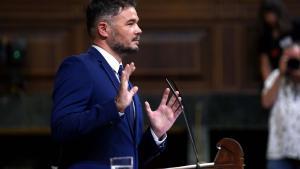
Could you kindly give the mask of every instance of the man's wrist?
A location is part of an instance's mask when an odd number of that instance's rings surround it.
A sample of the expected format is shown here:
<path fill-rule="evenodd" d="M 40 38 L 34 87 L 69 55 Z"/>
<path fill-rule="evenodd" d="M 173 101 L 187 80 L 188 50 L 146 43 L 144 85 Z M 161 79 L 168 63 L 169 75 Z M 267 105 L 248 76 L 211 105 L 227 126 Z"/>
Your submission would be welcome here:
<path fill-rule="evenodd" d="M 120 103 L 118 96 L 116 98 L 115 96 L 115 101 L 116 107 L 119 112 L 124 113 L 125 109 L 123 109 Z"/>
<path fill-rule="evenodd" d="M 166 137 L 167 139 L 167 134 L 166 133 L 164 134 L 159 138 L 155 133 L 151 127 L 150 129 L 151 133 L 155 142 L 158 146 L 162 144 L 164 141 L 165 143 Z"/>

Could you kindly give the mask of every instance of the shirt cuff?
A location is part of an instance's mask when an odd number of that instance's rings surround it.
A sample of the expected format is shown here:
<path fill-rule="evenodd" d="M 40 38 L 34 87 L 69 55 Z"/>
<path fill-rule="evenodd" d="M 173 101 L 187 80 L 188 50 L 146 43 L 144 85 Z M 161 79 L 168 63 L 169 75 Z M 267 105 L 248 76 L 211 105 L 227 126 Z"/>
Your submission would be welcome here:
<path fill-rule="evenodd" d="M 166 133 L 160 141 L 158 137 L 157 137 L 151 127 L 150 129 L 151 133 L 155 142 L 157 146 L 159 146 L 163 143 L 164 143 L 167 137 Z"/>

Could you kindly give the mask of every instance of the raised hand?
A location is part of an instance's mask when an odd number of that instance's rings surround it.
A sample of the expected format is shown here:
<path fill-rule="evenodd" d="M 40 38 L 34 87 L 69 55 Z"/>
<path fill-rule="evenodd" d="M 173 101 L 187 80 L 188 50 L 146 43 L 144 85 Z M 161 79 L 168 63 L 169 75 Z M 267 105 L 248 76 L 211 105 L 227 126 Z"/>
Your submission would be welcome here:
<path fill-rule="evenodd" d="M 153 111 L 152 110 L 149 103 L 146 100 L 145 105 L 145 106 L 148 117 L 149 118 L 151 127 L 154 132 L 158 138 L 161 138 L 172 126 L 182 111 L 181 103 L 180 103 L 177 101 L 175 96 L 173 94 L 171 97 L 168 102 L 168 100 L 170 92 L 170 88 L 166 88 L 163 94 L 160 105 L 158 106 L 157 110 Z M 178 97 L 179 93 L 177 90 L 176 94 Z M 179 101 L 181 102 L 181 98 L 179 96 Z"/>
<path fill-rule="evenodd" d="M 285 49 L 279 63 L 279 68 L 281 75 L 285 75 L 288 70 L 287 65 L 288 60 L 291 59 L 300 59 L 300 47 L 297 45 L 292 45 L 292 46 Z"/>
<path fill-rule="evenodd" d="M 132 101 L 133 96 L 135 95 L 138 90 L 138 88 L 139 87 L 135 86 L 129 90 L 128 91 L 129 79 L 131 75 L 135 70 L 136 68 L 133 62 L 129 63 L 131 64 L 126 64 L 126 65 L 123 71 L 122 70 L 122 75 L 120 81 L 120 86 L 118 95 L 116 97 L 116 105 L 119 112 L 124 112 L 127 106 L 129 106 Z"/>

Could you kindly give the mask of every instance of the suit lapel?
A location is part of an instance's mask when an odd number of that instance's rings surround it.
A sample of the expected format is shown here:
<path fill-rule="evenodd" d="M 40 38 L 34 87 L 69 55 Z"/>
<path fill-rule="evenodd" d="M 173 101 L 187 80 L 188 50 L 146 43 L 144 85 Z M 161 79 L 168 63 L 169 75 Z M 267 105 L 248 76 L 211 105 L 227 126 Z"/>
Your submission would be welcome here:
<path fill-rule="evenodd" d="M 111 67 L 104 58 L 100 52 L 95 49 L 96 48 L 91 47 L 88 51 L 88 53 L 89 53 L 95 56 L 97 60 L 100 64 L 100 65 L 105 71 L 113 85 L 118 92 L 119 86 L 119 82 L 116 77 L 112 68 Z"/>
<path fill-rule="evenodd" d="M 112 68 L 111 67 L 104 58 L 99 51 L 98 52 L 95 48 L 91 47 L 88 51 L 88 53 L 95 56 L 97 60 L 100 64 L 100 65 L 105 71 L 113 85 L 117 91 L 119 90 L 119 86 L 120 84 Z M 136 125 L 136 120 L 133 121 L 135 121 L 133 125 L 132 120 L 129 114 L 131 112 L 129 111 L 134 111 L 133 108 L 133 106 L 128 106 L 126 110 L 126 114 L 125 114 L 128 125 L 130 129 L 130 131 L 133 141 L 135 141 L 135 133 L 134 128 L 137 128 L 133 126 Z M 136 113 L 136 117 L 137 119 L 137 114 L 139 113 Z M 130 83 L 130 88 L 132 87 Z M 137 110 L 136 107 L 135 110 Z M 136 97 L 135 95 L 134 97 Z"/>

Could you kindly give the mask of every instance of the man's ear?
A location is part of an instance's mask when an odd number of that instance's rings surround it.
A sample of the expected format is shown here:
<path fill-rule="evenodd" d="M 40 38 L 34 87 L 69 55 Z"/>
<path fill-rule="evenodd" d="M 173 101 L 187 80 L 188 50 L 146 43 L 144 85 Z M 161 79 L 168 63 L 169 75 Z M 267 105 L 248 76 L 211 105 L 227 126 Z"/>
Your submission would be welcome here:
<path fill-rule="evenodd" d="M 108 37 L 109 27 L 108 23 L 104 21 L 100 21 L 97 26 L 97 34 L 100 36 L 105 38 Z"/>

